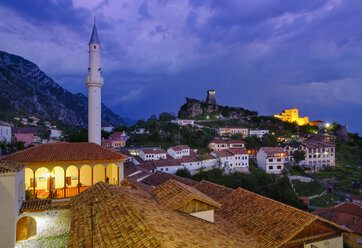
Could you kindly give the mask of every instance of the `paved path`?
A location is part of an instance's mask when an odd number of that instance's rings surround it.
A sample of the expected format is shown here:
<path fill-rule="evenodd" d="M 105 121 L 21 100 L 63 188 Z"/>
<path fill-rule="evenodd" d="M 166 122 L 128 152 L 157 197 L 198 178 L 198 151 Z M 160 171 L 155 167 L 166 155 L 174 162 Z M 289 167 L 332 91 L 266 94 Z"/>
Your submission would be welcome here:
<path fill-rule="evenodd" d="M 308 196 L 307 198 L 310 200 L 314 198 L 320 197 L 326 193 L 326 191 L 323 191 L 322 193 L 318 195 Z"/>

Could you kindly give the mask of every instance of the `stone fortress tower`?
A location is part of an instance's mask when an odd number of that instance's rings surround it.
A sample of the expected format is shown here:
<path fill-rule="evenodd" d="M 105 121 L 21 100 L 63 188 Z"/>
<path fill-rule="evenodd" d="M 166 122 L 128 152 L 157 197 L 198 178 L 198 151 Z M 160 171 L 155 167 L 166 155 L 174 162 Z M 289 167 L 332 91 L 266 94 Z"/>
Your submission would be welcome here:
<path fill-rule="evenodd" d="M 92 33 L 91 38 L 89 44 L 89 60 L 88 75 L 86 78 L 86 84 L 88 88 L 88 142 L 93 142 L 100 145 L 101 143 L 101 88 L 104 84 L 104 81 L 101 75 L 100 57 L 101 53 L 101 47 L 97 32 L 96 24 L 96 20 L 94 18 L 94 24 Z"/>
<path fill-rule="evenodd" d="M 206 103 L 214 105 L 216 105 L 215 90 L 208 90 L 207 93 Z"/>

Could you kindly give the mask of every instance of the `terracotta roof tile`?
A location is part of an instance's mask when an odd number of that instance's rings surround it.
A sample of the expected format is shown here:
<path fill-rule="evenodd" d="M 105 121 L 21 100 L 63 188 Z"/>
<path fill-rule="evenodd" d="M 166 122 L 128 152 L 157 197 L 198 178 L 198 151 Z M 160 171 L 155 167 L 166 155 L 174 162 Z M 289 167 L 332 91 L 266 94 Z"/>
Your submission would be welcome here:
<path fill-rule="evenodd" d="M 11 173 L 15 173 L 20 171 L 25 168 L 25 164 L 14 162 L 12 162 L 4 160 L 0 160 L 0 174 Z"/>
<path fill-rule="evenodd" d="M 43 144 L 20 151 L 6 156 L 0 159 L 16 162 L 20 162 L 26 164 L 31 163 L 54 162 L 64 162 L 87 161 L 120 161 L 126 158 L 126 156 L 122 154 L 107 148 L 101 146 L 94 143 L 74 143 L 60 142 L 58 143 L 49 143 Z"/>
<path fill-rule="evenodd" d="M 233 154 L 226 150 L 222 150 L 218 151 L 213 151 L 212 154 L 214 154 L 218 156 L 219 157 L 229 157 L 233 156 Z"/>
<path fill-rule="evenodd" d="M 163 184 L 156 187 L 156 188 L 152 189 L 150 193 L 162 204 L 163 204 L 174 210 L 175 210 L 187 203 L 195 199 L 206 203 L 211 205 L 215 207 L 220 207 L 220 204 L 208 196 L 202 193 L 196 189 L 192 187 L 173 180 L 169 180 Z"/>
<path fill-rule="evenodd" d="M 262 147 L 259 149 L 264 150 L 265 153 L 270 154 L 280 153 L 284 153 L 284 149 L 281 147 Z"/>
<path fill-rule="evenodd" d="M 201 192 L 210 197 L 216 201 L 218 201 L 220 200 L 233 191 L 233 189 L 226 187 L 225 186 L 216 184 L 208 181 L 202 180 L 202 181 L 195 185 L 194 187 Z"/>
<path fill-rule="evenodd" d="M 142 151 L 143 153 L 148 154 L 162 154 L 166 153 L 166 151 L 162 149 L 142 149 L 141 151 L 140 149 L 140 153 Z"/>
<path fill-rule="evenodd" d="M 216 213 L 225 219 L 230 221 L 252 238 L 261 244 L 264 248 L 279 247 L 289 241 L 305 227 L 317 219 L 324 222 L 332 225 L 344 231 L 349 229 L 346 229 L 314 215 L 260 195 L 251 192 L 240 188 L 238 188 L 220 200 L 222 207 L 216 210 Z"/>
<path fill-rule="evenodd" d="M 93 231 L 93 241 L 94 247 L 189 247 L 215 248 L 222 247 L 261 247 L 256 242 L 248 237 L 242 232 L 226 221 L 216 215 L 215 224 L 190 216 L 181 212 L 168 209 L 167 207 L 157 203 L 149 194 L 142 190 L 135 188 L 110 185 L 103 182 L 96 184 L 71 199 L 71 228 L 69 235 L 68 248 L 75 248 L 91 247 L 92 229 Z M 93 201 L 93 229 L 92 227 L 90 205 Z"/>
<path fill-rule="evenodd" d="M 182 177 L 175 175 L 163 172 L 158 171 L 141 181 L 143 183 L 156 187 L 166 182 L 170 179 L 177 181 L 190 186 L 196 185 L 198 182 L 191 179 Z"/>
<path fill-rule="evenodd" d="M 173 150 L 176 151 L 180 151 L 186 149 L 190 149 L 190 147 L 186 145 L 177 145 L 179 146 L 175 146 L 168 148 Z"/>
<path fill-rule="evenodd" d="M 246 149 L 242 148 L 231 148 L 227 150 L 228 152 L 233 154 L 235 155 L 244 154 L 248 154 L 248 151 Z"/>
<path fill-rule="evenodd" d="M 49 199 L 33 199 L 35 200 L 31 200 L 23 201 L 22 205 L 19 211 L 20 213 L 25 212 L 42 211 L 60 209 L 70 208 L 70 203 L 69 201 L 65 201 L 55 202 Z"/>

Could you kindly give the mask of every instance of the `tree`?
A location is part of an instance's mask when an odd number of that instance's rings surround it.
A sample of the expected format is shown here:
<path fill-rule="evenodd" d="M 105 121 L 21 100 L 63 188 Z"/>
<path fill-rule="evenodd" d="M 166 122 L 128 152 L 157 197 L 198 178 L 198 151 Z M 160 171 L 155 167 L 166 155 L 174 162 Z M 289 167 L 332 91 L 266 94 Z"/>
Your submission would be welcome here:
<path fill-rule="evenodd" d="M 299 162 L 305 160 L 306 153 L 304 152 L 306 151 L 302 151 L 298 150 L 294 152 L 293 155 L 294 160 L 296 164 L 299 164 Z"/>
<path fill-rule="evenodd" d="M 176 175 L 179 176 L 184 177 L 191 178 L 191 176 L 190 171 L 186 168 L 181 169 L 177 170 Z"/>
<path fill-rule="evenodd" d="M 167 112 L 162 112 L 164 113 L 159 114 L 159 121 L 167 121 L 174 120 L 176 118 L 175 115 L 175 114 Z"/>

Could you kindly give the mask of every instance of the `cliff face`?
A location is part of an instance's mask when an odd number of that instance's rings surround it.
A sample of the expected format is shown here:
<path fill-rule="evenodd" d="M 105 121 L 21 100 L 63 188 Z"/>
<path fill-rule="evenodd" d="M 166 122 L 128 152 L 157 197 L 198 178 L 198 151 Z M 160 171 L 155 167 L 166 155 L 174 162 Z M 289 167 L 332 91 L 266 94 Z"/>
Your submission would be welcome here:
<path fill-rule="evenodd" d="M 201 118 L 208 116 L 217 116 L 222 119 L 239 119 L 250 116 L 257 116 L 258 113 L 255 111 L 251 111 L 243 108 L 223 106 L 219 105 L 214 105 L 203 102 L 199 100 L 190 98 L 186 98 L 186 102 L 180 109 L 178 115 L 179 118 L 197 118 L 197 117 Z"/>
<path fill-rule="evenodd" d="M 0 51 L 0 112 L 5 113 L 17 113 L 33 115 L 51 120 L 59 120 L 72 126 L 87 127 L 88 106 L 87 97 L 80 93 L 73 94 L 62 87 L 40 70 L 38 66 L 33 63 L 18 56 L 10 54 Z M 124 120 L 118 115 L 114 113 L 102 104 L 102 124 L 107 124 L 117 126 L 126 124 Z"/>

